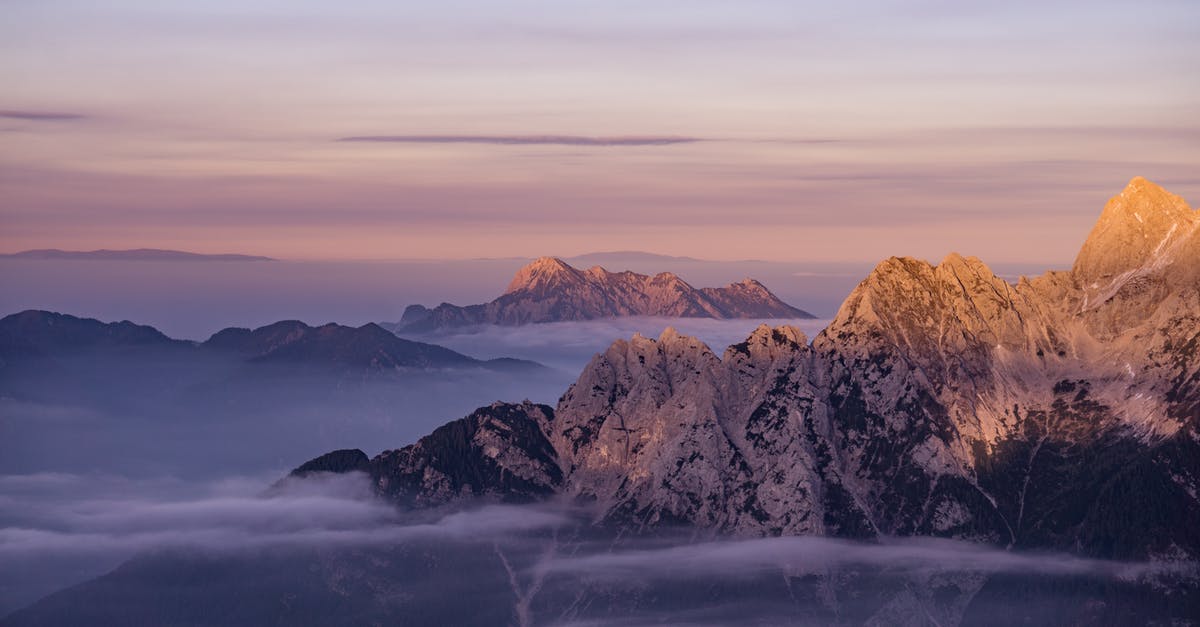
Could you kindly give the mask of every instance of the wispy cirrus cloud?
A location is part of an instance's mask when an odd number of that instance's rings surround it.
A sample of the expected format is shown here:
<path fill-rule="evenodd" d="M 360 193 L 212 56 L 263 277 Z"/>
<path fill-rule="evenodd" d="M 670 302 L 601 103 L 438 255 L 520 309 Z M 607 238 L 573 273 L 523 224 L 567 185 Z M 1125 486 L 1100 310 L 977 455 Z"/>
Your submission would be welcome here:
<path fill-rule="evenodd" d="M 704 138 L 681 136 L 616 136 L 602 137 L 563 135 L 368 135 L 338 138 L 339 142 L 390 143 L 435 144 L 479 144 L 502 145 L 548 145 L 609 147 L 632 146 L 658 146 L 712 141 Z"/>
<path fill-rule="evenodd" d="M 50 111 L 10 110 L 0 110 L 0 119 L 5 119 L 29 121 L 44 122 L 69 121 L 79 121 L 88 119 L 90 116 L 77 113 Z"/>

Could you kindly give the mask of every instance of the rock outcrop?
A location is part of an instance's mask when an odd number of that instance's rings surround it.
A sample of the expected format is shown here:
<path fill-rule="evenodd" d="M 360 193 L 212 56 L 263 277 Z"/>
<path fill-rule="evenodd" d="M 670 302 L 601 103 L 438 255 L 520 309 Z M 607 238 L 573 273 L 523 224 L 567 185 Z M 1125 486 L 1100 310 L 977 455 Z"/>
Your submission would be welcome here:
<path fill-rule="evenodd" d="M 527 502 L 552 495 L 561 486 L 562 474 L 555 451 L 543 433 L 542 426 L 551 420 L 552 408 L 526 401 L 520 404 L 497 403 L 477 410 L 468 416 L 444 425 L 412 445 L 384 452 L 370 460 L 358 449 L 335 451 L 306 462 L 291 473 L 291 477 L 302 477 L 317 473 L 363 472 L 369 475 L 380 493 L 395 501 L 411 507 L 437 507 L 467 500 L 490 499 L 500 502 Z"/>

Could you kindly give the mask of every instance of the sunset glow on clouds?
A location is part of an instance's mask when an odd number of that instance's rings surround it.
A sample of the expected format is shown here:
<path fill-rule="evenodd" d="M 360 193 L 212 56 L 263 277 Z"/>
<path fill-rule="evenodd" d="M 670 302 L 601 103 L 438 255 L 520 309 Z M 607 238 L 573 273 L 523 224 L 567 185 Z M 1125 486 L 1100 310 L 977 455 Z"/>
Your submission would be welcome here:
<path fill-rule="evenodd" d="M 1030 3 L 872 2 L 843 7 L 827 3 L 674 1 L 628 2 L 194 2 L 18 0 L 4 3 L 0 43 L 0 249 L 154 247 L 306 258 L 383 258 L 509 256 L 633 249 L 719 259 L 870 260 L 899 253 L 938 259 L 952 248 L 990 260 L 1062 263 L 1071 257 L 1105 201 L 1135 175 L 1145 176 L 1194 201 L 1200 197 L 1200 74 L 1200 6 L 1188 1 Z"/>

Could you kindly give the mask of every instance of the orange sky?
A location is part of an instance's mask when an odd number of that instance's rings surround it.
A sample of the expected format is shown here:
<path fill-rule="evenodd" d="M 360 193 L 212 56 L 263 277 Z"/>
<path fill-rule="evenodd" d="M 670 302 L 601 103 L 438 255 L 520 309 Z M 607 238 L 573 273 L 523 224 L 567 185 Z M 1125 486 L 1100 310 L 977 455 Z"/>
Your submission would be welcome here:
<path fill-rule="evenodd" d="M 851 8 L 779 2 L 667 2 L 574 4 L 451 2 L 433 7 L 274 1 L 183 3 L 48 0 L 7 5 L 0 45 L 0 250 L 152 247 L 304 258 L 502 257 L 633 249 L 706 258 L 863 261 L 900 253 L 938 259 L 951 249 L 999 261 L 1060 263 L 1071 258 L 1106 200 L 1135 175 L 1144 175 L 1195 201 L 1200 195 L 1200 84 L 1191 61 L 1200 57 L 1200 12 L 1192 2 L 1011 3 L 965 7 L 952 2 L 866 3 Z M 404 136 L 406 141 L 337 141 L 360 136 Z M 629 137 L 691 142 L 604 141 Z"/>

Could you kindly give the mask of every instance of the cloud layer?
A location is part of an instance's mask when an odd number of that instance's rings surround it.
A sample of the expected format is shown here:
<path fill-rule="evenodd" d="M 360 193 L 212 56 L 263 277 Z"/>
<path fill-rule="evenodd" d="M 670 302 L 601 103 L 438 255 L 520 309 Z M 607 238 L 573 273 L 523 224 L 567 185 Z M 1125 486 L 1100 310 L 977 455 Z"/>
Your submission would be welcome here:
<path fill-rule="evenodd" d="M 560 525 L 567 519 L 548 510 L 495 506 L 451 514 L 429 522 L 407 522 L 399 510 L 374 498 L 365 475 L 353 474 L 286 482 L 280 491 L 264 497 L 260 492 L 220 489 L 184 498 L 139 493 L 140 482 L 121 481 L 132 493 L 128 497 L 115 492 L 39 503 L 5 497 L 6 505 L 22 508 L 24 522 L 0 527 L 0 561 L 11 563 L 19 560 L 61 556 L 127 553 L 174 548 L 195 548 L 216 551 L 241 551 L 254 548 L 285 547 L 386 545 L 425 539 L 474 540 Z M 90 482 L 84 477 L 58 476 L 49 478 L 87 490 Z M 21 478 L 0 477 L 0 485 Z"/>
<path fill-rule="evenodd" d="M 564 524 L 565 514 L 540 508 L 492 507 L 417 520 L 374 498 L 367 478 L 358 474 L 318 477 L 287 482 L 264 497 L 265 490 L 279 474 L 194 482 L 165 477 L 135 479 L 121 476 L 41 473 L 22 475 L 0 475 L 0 607 L 0 616 L 55 590 L 103 574 L 128 559 L 144 553 L 166 550 L 202 551 L 209 554 L 243 553 L 261 549 L 289 549 L 380 547 L 412 542 L 474 542 L 495 540 Z"/>
<path fill-rule="evenodd" d="M 576 322 L 565 322 L 518 326 L 482 326 L 431 335 L 413 337 L 488 358 L 506 356 L 532 359 L 576 375 L 596 353 L 603 352 L 617 339 L 630 339 L 636 332 L 655 339 L 669 326 L 683 334 L 698 337 L 718 355 L 722 354 L 727 346 L 744 341 L 759 324 L 798 326 L 811 339 L 828 324 L 828 320 L 795 319 L 750 319 L 718 320 L 695 318 L 628 317 Z"/>
<path fill-rule="evenodd" d="M 624 581 L 631 579 L 689 579 L 716 574 L 733 578 L 754 576 L 773 571 L 796 574 L 821 572 L 842 567 L 866 567 L 896 574 L 921 575 L 937 572 L 966 572 L 996 574 L 1111 577 L 1132 579 L 1153 573 L 1179 569 L 1181 565 L 1118 562 L 1083 558 L 1065 554 L 1023 554 L 960 541 L 931 538 L 895 538 L 876 544 L 854 542 L 825 537 L 803 536 L 708 542 L 557 558 L 550 566 L 551 570 L 594 578 Z"/>
<path fill-rule="evenodd" d="M 673 136 L 629 136 L 597 137 L 562 135 L 371 135 L 344 137 L 337 141 L 344 142 L 406 143 L 419 144 L 481 144 L 504 145 L 553 145 L 599 147 L 636 146 L 658 146 L 711 141 L 702 138 Z"/>
<path fill-rule="evenodd" d="M 1077 577 L 1126 582 L 1195 571 L 1195 564 L 1123 563 L 1050 553 L 1019 553 L 964 542 L 925 538 L 888 539 L 876 544 L 817 537 L 792 537 L 699 541 L 688 535 L 616 538 L 599 533 L 587 512 L 559 505 L 487 506 L 445 515 L 403 511 L 375 498 L 366 476 L 355 474 L 289 480 L 267 491 L 268 477 L 238 477 L 204 483 L 191 483 L 169 478 L 133 479 L 102 475 L 37 474 L 0 476 L 0 592 L 0 615 L 59 588 L 108 572 L 123 561 L 150 552 L 177 551 L 246 560 L 260 550 L 295 552 L 368 548 L 379 556 L 404 547 L 439 547 L 447 557 L 461 548 L 476 567 L 498 559 L 516 599 L 516 613 L 528 619 L 534 598 L 544 589 L 549 600 L 575 590 L 601 596 L 623 590 L 660 590 L 669 598 L 672 590 L 691 589 L 694 582 L 733 592 L 748 584 L 848 572 L 921 586 L 942 575 L 964 576 L 973 581 L 993 574 L 1042 577 Z M 696 606 L 698 620 L 722 623 L 731 620 L 723 611 L 762 616 L 773 593 L 751 594 L 750 604 L 722 609 L 721 603 L 742 598 L 737 594 Z M 486 571 L 457 574 L 419 594 L 458 594 L 472 577 L 486 578 Z M 479 603 L 510 603 L 508 597 Z M 620 611 L 639 611 L 637 602 Z M 785 603 L 783 617 L 796 610 Z"/>
<path fill-rule="evenodd" d="M 29 121 L 71 121 L 87 119 L 90 116 L 74 113 L 42 111 L 0 110 L 0 118 Z"/>

